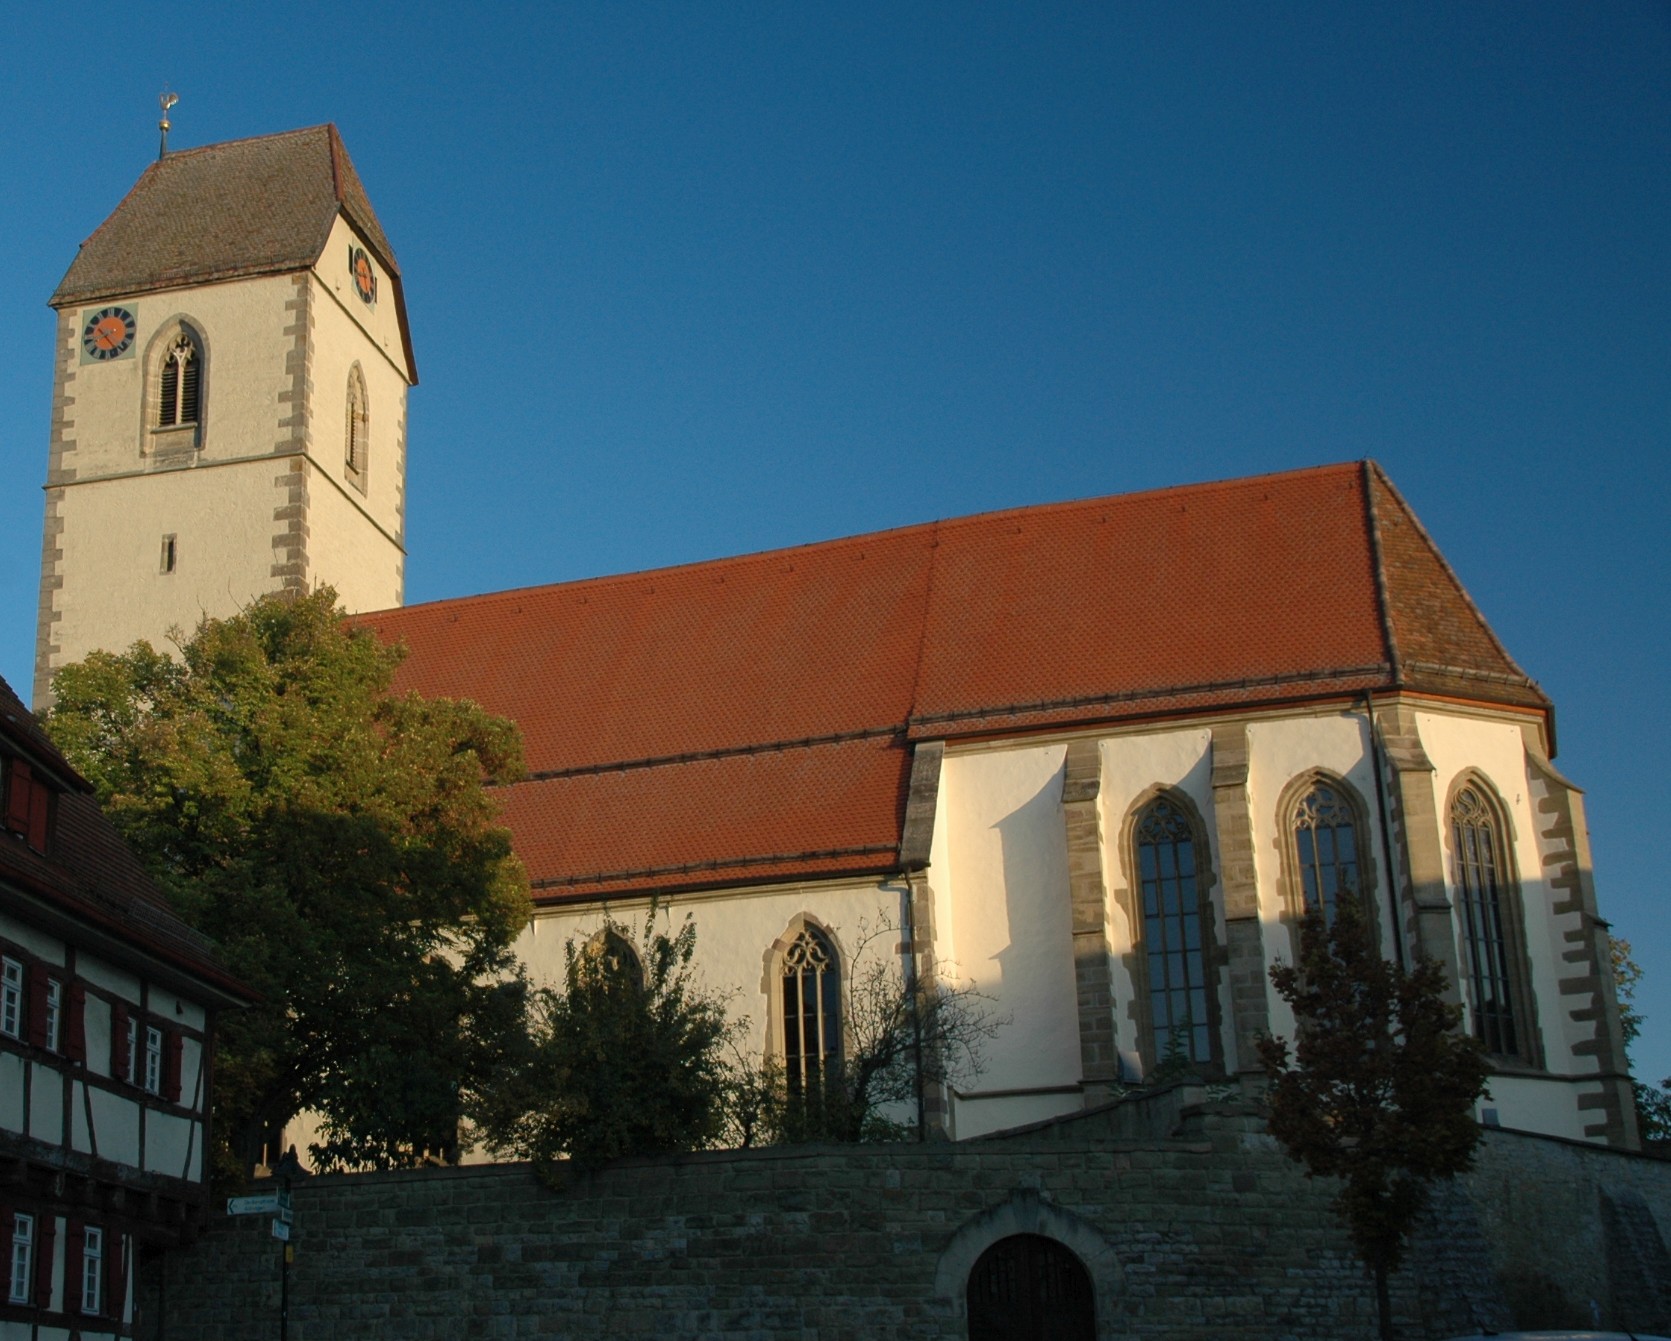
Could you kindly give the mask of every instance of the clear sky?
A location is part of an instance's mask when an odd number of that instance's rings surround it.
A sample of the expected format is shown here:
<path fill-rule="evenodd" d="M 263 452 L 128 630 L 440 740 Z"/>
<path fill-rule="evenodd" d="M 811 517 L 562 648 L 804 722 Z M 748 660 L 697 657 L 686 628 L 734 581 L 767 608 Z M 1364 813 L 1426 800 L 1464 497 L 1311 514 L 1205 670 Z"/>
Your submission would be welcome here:
<path fill-rule="evenodd" d="M 402 264 L 421 379 L 409 406 L 408 600 L 417 601 L 732 554 L 964 513 L 1372 456 L 1389 470 L 1515 657 L 1557 702 L 1561 767 L 1587 791 L 1601 905 L 1647 971 L 1639 1072 L 1671 1075 L 1671 913 L 1657 856 L 1671 810 L 1666 529 L 1671 472 L 1671 5 L 1660 3 L 1306 5 L 433 4 L 6 7 L 0 19 L 0 224 L 7 260 L 0 289 L 0 433 L 0 674 L 29 692 L 53 353 L 49 296 L 76 252 L 156 153 L 156 93 L 172 86 L 176 148 L 336 121 Z"/>

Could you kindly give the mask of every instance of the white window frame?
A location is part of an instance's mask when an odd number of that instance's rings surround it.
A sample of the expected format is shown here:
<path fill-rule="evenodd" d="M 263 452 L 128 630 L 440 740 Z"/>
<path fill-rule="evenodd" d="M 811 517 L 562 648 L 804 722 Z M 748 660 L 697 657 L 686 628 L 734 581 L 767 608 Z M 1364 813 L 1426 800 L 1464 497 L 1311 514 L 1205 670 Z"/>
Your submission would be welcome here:
<path fill-rule="evenodd" d="M 48 1050 L 55 1053 L 60 1050 L 63 991 L 63 985 L 58 979 L 49 977 L 47 981 L 45 1000 L 46 1020 L 45 1045 Z"/>
<path fill-rule="evenodd" d="M 164 1031 L 158 1026 L 146 1025 L 143 1089 L 154 1096 L 162 1094 L 163 1075 Z"/>
<path fill-rule="evenodd" d="M 97 1316 L 102 1312 L 104 1287 L 104 1230 L 95 1226 L 86 1226 L 83 1231 L 82 1275 L 81 1288 L 81 1311 L 84 1315 Z"/>
<path fill-rule="evenodd" d="M 14 1214 L 11 1258 L 9 1265 L 8 1300 L 12 1304 L 30 1304 L 34 1264 L 35 1218 L 32 1214 L 19 1212 Z"/>
<path fill-rule="evenodd" d="M 16 1039 L 22 1039 L 24 988 L 24 969 L 21 962 L 10 957 L 0 958 L 0 1034 Z"/>

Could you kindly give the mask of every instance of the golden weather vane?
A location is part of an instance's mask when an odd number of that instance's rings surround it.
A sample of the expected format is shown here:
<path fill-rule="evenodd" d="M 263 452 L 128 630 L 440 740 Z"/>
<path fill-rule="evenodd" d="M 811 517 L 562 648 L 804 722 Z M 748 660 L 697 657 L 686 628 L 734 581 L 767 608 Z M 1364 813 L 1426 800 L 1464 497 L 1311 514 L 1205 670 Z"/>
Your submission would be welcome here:
<path fill-rule="evenodd" d="M 180 99 L 176 93 L 166 90 L 159 95 L 159 102 L 161 109 L 161 118 L 159 122 L 160 137 L 159 160 L 166 156 L 168 150 L 167 139 L 171 124 L 168 114 Z"/>

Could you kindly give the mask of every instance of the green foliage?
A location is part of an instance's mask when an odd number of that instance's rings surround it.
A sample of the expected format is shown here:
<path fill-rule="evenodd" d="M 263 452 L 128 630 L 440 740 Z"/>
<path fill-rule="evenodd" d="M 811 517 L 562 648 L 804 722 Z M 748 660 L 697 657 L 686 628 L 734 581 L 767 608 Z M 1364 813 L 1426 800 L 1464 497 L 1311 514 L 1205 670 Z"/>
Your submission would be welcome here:
<path fill-rule="evenodd" d="M 469 704 L 394 694 L 390 684 L 403 653 L 344 623 L 330 589 L 302 598 L 266 597 L 230 619 L 205 621 L 173 660 L 141 642 L 124 654 L 99 653 L 58 673 L 48 730 L 75 766 L 94 783 L 103 806 L 184 918 L 219 942 L 230 969 L 263 994 L 258 1006 L 220 1016 L 215 1098 L 216 1123 L 232 1165 L 250 1166 L 265 1131 L 310 1108 L 323 1114 L 325 1139 L 314 1155 L 328 1166 L 408 1164 L 452 1132 L 459 1107 L 521 1027 L 522 992 L 509 948 L 528 917 L 526 879 L 483 781 L 520 773 L 520 742 L 515 726 Z"/>
<path fill-rule="evenodd" d="M 1485 1089 L 1486 1067 L 1480 1043 L 1459 1033 L 1461 1008 L 1445 1000 L 1445 975 L 1432 961 L 1420 961 L 1408 973 L 1380 956 L 1362 900 L 1342 893 L 1330 928 L 1313 912 L 1302 923 L 1299 965 L 1274 965 L 1270 980 L 1295 1013 L 1298 1040 L 1291 1059 L 1288 1041 L 1273 1036 L 1260 1040 L 1260 1056 L 1268 1077 L 1269 1129 L 1311 1176 L 1341 1180 L 1333 1203 L 1360 1258 L 1375 1276 L 1383 1337 L 1391 1337 L 1387 1276 L 1396 1269 L 1432 1182 L 1469 1168 L 1479 1133 L 1472 1107 Z"/>
<path fill-rule="evenodd" d="M 534 999 L 535 1026 L 528 1047 L 518 1056 L 506 1058 L 498 1080 L 471 1114 L 490 1148 L 534 1161 L 550 1170 L 563 1155 L 584 1168 L 622 1157 L 698 1149 L 713 1144 L 721 1133 L 729 1077 L 724 1053 L 732 1035 L 722 1000 L 694 981 L 695 924 L 688 916 L 675 933 L 658 926 L 658 911 L 650 909 L 633 953 L 626 929 L 610 918 L 599 936 L 565 945 L 565 981 L 561 991 L 541 990 Z"/>
<path fill-rule="evenodd" d="M 757 1066 L 741 1062 L 734 1064 L 728 1102 L 728 1138 L 737 1145 L 791 1143 L 814 1141 L 864 1142 L 908 1140 L 918 1135 L 918 1099 L 923 1093 L 971 1082 L 983 1070 L 982 1047 L 1008 1020 L 992 1013 L 989 1000 L 971 985 L 953 986 L 945 965 L 935 964 L 919 979 L 909 982 L 898 948 L 902 932 L 890 918 L 880 914 L 874 922 L 862 920 L 851 948 L 844 1007 L 843 1056 L 804 1092 L 793 1092 L 780 1065 L 769 1059 Z"/>
<path fill-rule="evenodd" d="M 1645 1021 L 1634 1005 L 1635 994 L 1644 972 L 1634 960 L 1630 941 L 1609 935 L 1609 948 L 1624 1044 L 1628 1058 L 1631 1047 L 1641 1033 Z M 1644 1141 L 1671 1141 L 1671 1077 L 1666 1077 L 1657 1088 L 1632 1076 L 1632 1087 L 1640 1137 Z"/>

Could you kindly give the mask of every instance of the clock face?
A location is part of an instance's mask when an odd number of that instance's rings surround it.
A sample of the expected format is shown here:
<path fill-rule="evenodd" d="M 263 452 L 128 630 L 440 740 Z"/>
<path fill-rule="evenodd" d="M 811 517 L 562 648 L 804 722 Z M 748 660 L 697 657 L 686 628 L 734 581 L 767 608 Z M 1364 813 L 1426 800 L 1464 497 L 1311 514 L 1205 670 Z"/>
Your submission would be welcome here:
<path fill-rule="evenodd" d="M 350 250 L 349 262 L 355 289 L 362 300 L 369 305 L 375 302 L 377 278 L 375 270 L 369 257 L 363 248 L 354 245 Z"/>
<path fill-rule="evenodd" d="M 132 348 L 136 333 L 136 318 L 131 310 L 116 306 L 109 306 L 92 313 L 85 322 L 81 338 L 84 358 L 106 361 L 121 357 Z"/>

